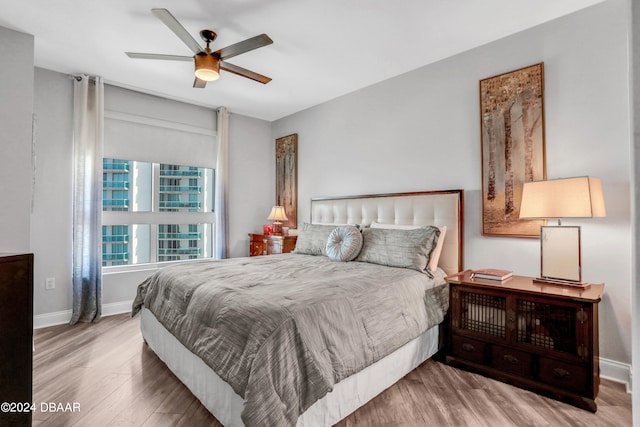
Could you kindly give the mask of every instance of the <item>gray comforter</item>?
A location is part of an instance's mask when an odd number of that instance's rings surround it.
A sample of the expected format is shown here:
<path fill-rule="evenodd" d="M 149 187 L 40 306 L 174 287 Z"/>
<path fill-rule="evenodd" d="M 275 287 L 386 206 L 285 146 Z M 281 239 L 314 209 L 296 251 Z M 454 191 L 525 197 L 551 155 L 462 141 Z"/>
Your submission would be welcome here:
<path fill-rule="evenodd" d="M 441 271 L 433 280 L 414 270 L 388 267 L 362 262 L 334 262 L 323 256 L 285 254 L 265 257 L 242 258 L 177 265 L 163 269 L 139 285 L 133 308 L 134 315 L 144 306 L 186 347 L 201 358 L 245 400 L 242 418 L 246 426 L 273 426 L 294 425 L 302 412 L 332 389 L 334 384 L 382 358 L 431 327 L 441 322 L 448 307 L 448 289 Z"/>

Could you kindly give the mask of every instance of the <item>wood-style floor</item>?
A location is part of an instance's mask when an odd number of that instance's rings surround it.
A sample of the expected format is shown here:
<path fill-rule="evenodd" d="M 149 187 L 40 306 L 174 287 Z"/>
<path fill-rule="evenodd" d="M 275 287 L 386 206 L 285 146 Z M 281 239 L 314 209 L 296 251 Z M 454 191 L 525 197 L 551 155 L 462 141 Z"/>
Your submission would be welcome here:
<path fill-rule="evenodd" d="M 35 331 L 34 375 L 34 400 L 36 408 L 32 423 L 37 426 L 211 426 L 220 425 L 143 342 L 139 329 L 139 320 L 125 315 L 105 317 L 97 324 L 62 325 Z M 491 426 L 614 426 L 631 426 L 631 398 L 620 384 L 603 379 L 597 401 L 598 410 L 595 414 L 495 381 L 429 360 L 379 396 L 338 424 L 339 427 L 368 426 Z M 48 403 L 79 404 L 79 412 L 42 411 L 42 403 Z"/>

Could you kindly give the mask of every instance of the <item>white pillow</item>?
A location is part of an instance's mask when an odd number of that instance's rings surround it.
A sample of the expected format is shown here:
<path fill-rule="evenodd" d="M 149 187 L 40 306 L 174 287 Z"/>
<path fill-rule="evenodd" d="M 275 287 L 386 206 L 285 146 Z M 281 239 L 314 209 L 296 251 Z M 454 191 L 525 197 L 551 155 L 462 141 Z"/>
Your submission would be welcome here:
<path fill-rule="evenodd" d="M 363 238 L 362 234 L 358 228 L 354 226 L 347 225 L 345 226 L 338 226 L 331 232 L 327 239 L 325 250 L 326 255 L 332 260 L 337 261 L 351 261 L 357 257 L 361 250 L 363 245 Z"/>
<path fill-rule="evenodd" d="M 447 226 L 442 226 L 437 228 L 441 229 L 440 230 L 440 234 L 436 246 L 433 251 L 430 259 L 429 266 L 430 271 L 436 271 L 442 251 L 446 233 L 447 231 Z"/>
<path fill-rule="evenodd" d="M 447 229 L 448 228 L 445 226 L 438 227 L 440 232 L 436 246 L 433 251 L 430 258 L 429 262 L 428 267 L 430 271 L 436 271 L 442 250 Z M 410 230 L 422 227 L 423 226 L 411 225 L 387 224 L 372 222 L 371 224 L 371 228 L 380 228 L 393 229 Z"/>
<path fill-rule="evenodd" d="M 385 224 L 376 222 L 372 222 L 370 226 L 371 228 L 390 229 L 411 230 L 419 228 L 423 227 L 422 226 L 418 225 L 411 225 L 389 224 Z"/>

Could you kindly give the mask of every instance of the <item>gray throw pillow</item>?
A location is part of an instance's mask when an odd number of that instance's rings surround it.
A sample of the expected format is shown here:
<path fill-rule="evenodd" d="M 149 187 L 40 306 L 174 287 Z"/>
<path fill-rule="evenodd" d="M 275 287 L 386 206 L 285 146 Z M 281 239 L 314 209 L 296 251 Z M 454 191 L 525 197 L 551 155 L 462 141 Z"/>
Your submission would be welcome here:
<path fill-rule="evenodd" d="M 329 235 L 336 227 L 335 225 L 321 225 L 304 223 L 302 229 L 298 231 L 298 236 L 296 242 L 296 246 L 293 252 L 298 254 L 317 255 L 326 255 L 325 249 L 327 240 Z"/>
<path fill-rule="evenodd" d="M 363 232 L 363 246 L 356 261 L 360 261 L 396 267 L 413 269 L 424 273 L 431 277 L 428 267 L 431 254 L 436 246 L 440 231 L 437 227 L 430 226 L 408 230 L 367 228 Z"/>
<path fill-rule="evenodd" d="M 331 260 L 338 261 L 351 261 L 357 257 L 363 245 L 363 238 L 361 233 L 358 228 L 354 226 L 347 225 L 345 226 L 339 226 L 332 231 L 328 237 L 325 249 L 326 254 Z"/>

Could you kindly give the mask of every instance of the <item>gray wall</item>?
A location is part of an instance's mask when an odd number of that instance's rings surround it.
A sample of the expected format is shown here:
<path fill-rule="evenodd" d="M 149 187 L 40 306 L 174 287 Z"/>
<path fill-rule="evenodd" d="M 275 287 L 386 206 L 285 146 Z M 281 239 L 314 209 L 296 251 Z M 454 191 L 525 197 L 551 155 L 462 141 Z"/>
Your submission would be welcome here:
<path fill-rule="evenodd" d="M 275 146 L 271 138 L 271 124 L 268 122 L 230 113 L 229 180 L 229 244 L 228 257 L 249 256 L 249 244 L 248 233 L 262 232 L 262 224 L 269 223 L 266 219 L 275 200 Z"/>
<path fill-rule="evenodd" d="M 563 222 L 582 226 L 583 278 L 593 282 L 606 282 L 605 295 L 601 304 L 600 347 L 602 357 L 627 364 L 631 362 L 631 255 L 629 102 L 627 34 L 627 4 L 625 0 L 611 0 L 604 3 L 380 83 L 274 122 L 272 139 L 295 132 L 299 134 L 299 221 L 308 220 L 310 197 L 437 189 L 460 188 L 465 189 L 465 263 L 467 268 L 494 267 L 511 269 L 518 273 L 535 276 L 539 274 L 539 241 L 534 239 L 486 237 L 481 235 L 481 179 L 478 80 L 538 62 L 545 62 L 545 97 L 547 178 L 591 175 L 602 179 L 608 216 L 602 219 Z"/>
<path fill-rule="evenodd" d="M 36 127 L 36 137 L 35 150 L 36 162 L 33 211 L 31 217 L 31 250 L 34 254 L 34 314 L 50 313 L 70 309 L 72 302 L 71 276 L 72 272 L 72 208 L 73 130 L 72 126 L 73 104 L 73 84 L 71 78 L 62 74 L 42 69 L 35 68 L 34 110 Z M 44 282 L 47 277 L 56 278 L 56 288 L 52 290 L 45 290 Z"/>
<path fill-rule="evenodd" d="M 30 247 L 30 227 L 29 220 L 31 205 L 32 168 L 31 163 L 33 92 L 33 63 L 34 41 L 32 36 L 0 27 L 0 57 L 2 61 L 0 68 L 0 181 L 3 185 L 0 190 L 0 252 L 28 252 Z"/>

